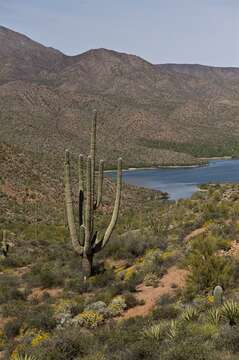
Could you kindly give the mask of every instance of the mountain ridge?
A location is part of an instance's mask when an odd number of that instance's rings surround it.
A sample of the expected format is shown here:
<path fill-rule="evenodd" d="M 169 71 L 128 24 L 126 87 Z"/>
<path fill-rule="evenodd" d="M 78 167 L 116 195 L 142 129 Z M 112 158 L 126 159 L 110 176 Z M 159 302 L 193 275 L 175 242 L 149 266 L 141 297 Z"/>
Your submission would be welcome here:
<path fill-rule="evenodd" d="M 236 138 L 239 134 L 239 68 L 220 68 L 201 65 L 179 64 L 153 64 L 135 55 L 122 53 L 104 48 L 90 50 L 78 55 L 68 56 L 50 47 L 46 47 L 17 32 L 0 27 L 0 120 L 2 128 L 0 140 L 33 152 L 37 146 L 43 151 L 62 154 L 67 146 L 76 154 L 80 152 L 86 153 L 89 145 L 87 139 L 93 109 L 97 108 L 99 112 L 99 155 L 108 159 L 109 166 L 113 164 L 119 154 L 125 158 L 125 166 L 144 166 L 174 164 L 200 164 L 199 156 L 235 155 L 238 150 Z"/>

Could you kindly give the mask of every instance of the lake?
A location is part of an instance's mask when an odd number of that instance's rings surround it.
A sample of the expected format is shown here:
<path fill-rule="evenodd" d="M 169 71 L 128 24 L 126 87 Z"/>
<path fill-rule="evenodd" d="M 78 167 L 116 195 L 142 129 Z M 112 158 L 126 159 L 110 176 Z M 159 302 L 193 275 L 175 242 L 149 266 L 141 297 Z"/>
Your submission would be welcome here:
<path fill-rule="evenodd" d="M 239 160 L 210 160 L 208 166 L 194 167 L 161 168 L 124 170 L 123 175 L 123 179 L 126 183 L 162 191 L 168 193 L 170 198 L 174 200 L 191 197 L 192 194 L 198 190 L 198 184 L 216 183 L 220 184 L 225 183 L 239 183 Z M 114 179 L 116 176 L 116 172 L 112 171 L 113 172 L 107 172 L 107 175 Z"/>

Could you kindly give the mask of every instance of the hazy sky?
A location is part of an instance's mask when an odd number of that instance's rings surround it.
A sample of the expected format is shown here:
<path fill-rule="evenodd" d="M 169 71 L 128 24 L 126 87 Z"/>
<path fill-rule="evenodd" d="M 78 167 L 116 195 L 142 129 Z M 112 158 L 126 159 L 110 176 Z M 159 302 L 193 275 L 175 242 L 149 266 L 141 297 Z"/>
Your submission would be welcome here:
<path fill-rule="evenodd" d="M 222 66 L 239 66 L 239 0 L 0 0 L 0 24 L 23 33 L 47 46 L 52 46 L 68 54 L 77 54 L 92 48 L 102 47 L 135 54 L 140 56 L 154 63 L 174 62 L 179 63 L 197 63 Z"/>

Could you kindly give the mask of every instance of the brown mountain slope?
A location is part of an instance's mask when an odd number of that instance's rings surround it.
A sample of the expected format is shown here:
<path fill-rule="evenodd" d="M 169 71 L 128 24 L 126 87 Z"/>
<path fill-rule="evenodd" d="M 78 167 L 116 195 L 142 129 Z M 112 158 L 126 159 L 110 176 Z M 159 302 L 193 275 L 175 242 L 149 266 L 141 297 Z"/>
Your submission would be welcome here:
<path fill-rule="evenodd" d="M 22 150 L 22 147 L 12 146 L 4 143 L 0 143 L 0 166 L 1 170 L 0 183 L 0 228 L 5 224 L 11 225 L 15 224 L 32 223 L 36 222 L 41 223 L 52 223 L 61 224 L 65 223 L 63 173 L 64 173 L 63 164 L 60 157 L 57 153 L 50 153 L 42 155 L 40 152 L 36 153 Z M 131 207 L 137 210 L 143 207 L 152 206 L 152 201 L 159 201 L 165 198 L 165 194 L 148 189 L 143 190 L 133 186 L 124 184 L 123 189 L 121 207 L 121 212 L 125 214 Z M 114 202 L 116 186 L 106 175 L 103 184 L 103 204 L 100 210 L 100 214 L 104 213 L 110 218 Z M 75 195 L 77 196 L 78 179 L 77 158 L 72 163 L 72 183 Z M 78 200 L 75 197 L 76 205 Z"/>
<path fill-rule="evenodd" d="M 16 145 L 31 151 L 45 151 L 62 156 L 64 148 L 69 147 L 76 153 L 88 151 L 88 132 L 93 107 L 100 111 L 99 126 L 99 155 L 108 159 L 108 166 L 114 163 L 116 157 L 120 154 L 124 157 L 126 165 L 178 164 L 199 162 L 190 155 L 223 155 L 234 154 L 238 152 L 237 139 L 239 132 L 239 70 L 215 68 L 193 65 L 153 65 L 136 56 L 103 49 L 92 50 L 80 55 L 72 57 L 66 56 L 54 49 L 45 47 L 20 34 L 4 28 L 0 27 L 0 123 L 1 127 L 0 141 Z"/>
<path fill-rule="evenodd" d="M 0 62 L 1 66 L 0 75 L 0 82 L 2 83 L 14 80 L 25 79 L 43 78 L 47 77 L 46 72 L 60 70 L 65 63 L 67 63 L 68 58 L 59 51 L 52 48 L 48 48 L 32 40 L 26 36 L 13 31 L 1 26 L 0 27 Z"/>

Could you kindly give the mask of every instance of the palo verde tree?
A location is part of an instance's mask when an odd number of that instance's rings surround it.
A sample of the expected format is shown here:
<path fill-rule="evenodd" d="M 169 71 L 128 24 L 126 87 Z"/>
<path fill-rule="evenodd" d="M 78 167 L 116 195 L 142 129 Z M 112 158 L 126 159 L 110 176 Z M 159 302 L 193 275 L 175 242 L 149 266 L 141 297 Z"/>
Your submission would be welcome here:
<path fill-rule="evenodd" d="M 111 220 L 103 236 L 100 236 L 94 225 L 95 212 L 101 204 L 102 198 L 102 193 L 104 166 L 104 161 L 100 159 L 97 180 L 97 191 L 95 190 L 96 186 L 96 172 L 95 168 L 96 154 L 96 138 L 97 116 L 97 112 L 94 111 L 93 121 L 92 119 L 91 137 L 90 154 L 85 161 L 84 156 L 79 154 L 79 168 L 78 219 L 79 224 L 76 226 L 71 183 L 70 155 L 69 150 L 65 150 L 65 197 L 67 220 L 72 243 L 74 249 L 82 258 L 82 266 L 84 277 L 88 277 L 92 274 L 93 256 L 105 247 L 109 240 L 116 224 L 119 212 L 121 195 L 122 181 L 122 159 L 118 158 L 116 196 Z"/>

